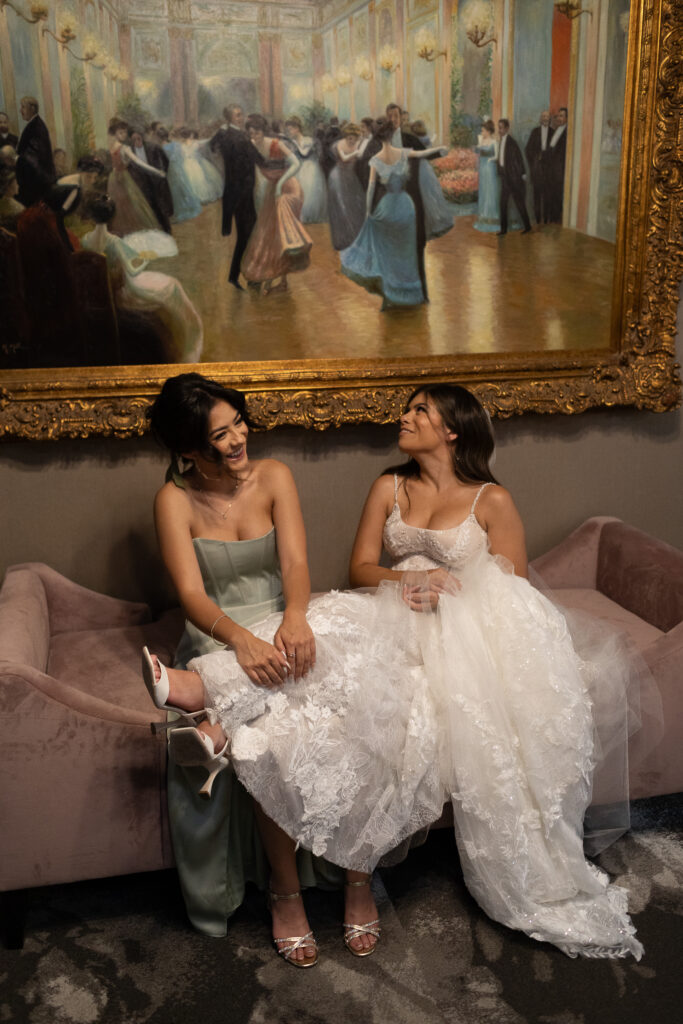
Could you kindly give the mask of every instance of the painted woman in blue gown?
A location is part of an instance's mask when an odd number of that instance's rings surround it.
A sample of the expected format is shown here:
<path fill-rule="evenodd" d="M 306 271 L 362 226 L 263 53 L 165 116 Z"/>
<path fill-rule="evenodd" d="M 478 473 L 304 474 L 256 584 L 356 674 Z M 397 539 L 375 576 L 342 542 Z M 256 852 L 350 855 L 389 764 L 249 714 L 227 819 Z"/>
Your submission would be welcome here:
<path fill-rule="evenodd" d="M 187 176 L 185 168 L 185 154 L 183 144 L 180 138 L 170 139 L 165 128 L 161 128 L 158 132 L 159 137 L 163 140 L 163 148 L 169 160 L 167 179 L 172 194 L 174 211 L 173 222 L 179 222 L 197 217 L 202 210 L 201 202 L 195 193 Z"/>
<path fill-rule="evenodd" d="M 293 115 L 285 121 L 285 129 L 288 147 L 293 151 L 299 162 L 297 176 L 303 192 L 303 205 L 300 218 L 302 223 L 322 223 L 328 220 L 327 199 L 327 186 L 325 176 L 320 163 L 319 156 L 314 139 L 303 135 L 303 125 L 301 119 Z"/>
<path fill-rule="evenodd" d="M 397 148 L 390 144 L 395 129 L 391 122 L 381 125 L 376 134 L 383 148 L 369 160 L 370 172 L 366 201 L 366 219 L 355 241 L 341 253 L 341 272 L 369 291 L 383 296 L 382 310 L 392 307 L 413 306 L 426 302 L 419 274 L 417 254 L 417 233 L 415 204 L 406 190 L 410 159 L 419 159 L 447 152 L 438 147 L 421 151 Z M 378 179 L 386 191 L 372 210 L 372 203 Z"/>
<path fill-rule="evenodd" d="M 487 120 L 482 127 L 475 150 L 479 157 L 478 168 L 478 201 L 477 218 L 474 224 L 475 229 L 484 232 L 497 232 L 500 228 L 500 200 L 500 185 L 497 164 L 497 154 L 498 150 L 495 135 L 495 126 L 492 120 Z"/>
<path fill-rule="evenodd" d="M 497 162 L 499 143 L 495 135 L 495 124 L 489 119 L 483 123 L 477 146 L 473 147 L 479 158 L 478 169 L 478 203 L 477 218 L 473 225 L 476 230 L 489 233 L 494 233 L 500 231 L 500 181 Z M 509 228 L 521 228 L 522 224 L 517 209 L 513 206 L 509 219 Z"/>

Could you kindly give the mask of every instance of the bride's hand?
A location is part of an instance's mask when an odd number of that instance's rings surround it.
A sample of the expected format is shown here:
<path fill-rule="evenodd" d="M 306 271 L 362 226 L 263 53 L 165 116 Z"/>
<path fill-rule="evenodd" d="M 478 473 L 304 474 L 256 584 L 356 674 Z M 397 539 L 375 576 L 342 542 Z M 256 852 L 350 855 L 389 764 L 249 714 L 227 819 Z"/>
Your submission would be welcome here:
<path fill-rule="evenodd" d="M 462 588 L 462 584 L 454 575 L 444 568 L 438 568 L 427 572 L 429 579 L 429 590 L 438 593 L 445 593 L 453 595 L 457 594 Z"/>
<path fill-rule="evenodd" d="M 436 609 L 438 602 L 438 594 L 421 585 L 404 584 L 402 591 L 402 596 L 403 600 L 412 611 L 423 612 L 432 611 Z"/>
<path fill-rule="evenodd" d="M 423 612 L 435 610 L 438 605 L 439 597 L 443 594 L 455 595 L 461 589 L 461 585 L 457 578 L 444 568 L 439 568 L 420 573 L 412 573 L 406 574 L 402 592 L 402 597 L 405 603 L 413 610 Z"/>
<path fill-rule="evenodd" d="M 304 614 L 289 615 L 285 612 L 282 623 L 274 636 L 274 646 L 285 655 L 290 670 L 293 674 L 295 679 L 299 679 L 314 667 L 316 654 L 314 635 L 306 619 Z"/>
<path fill-rule="evenodd" d="M 243 635 L 232 644 L 238 663 L 253 683 L 270 688 L 277 687 L 283 683 L 288 673 L 288 666 L 286 656 L 274 646 L 256 637 L 245 628 Z"/>

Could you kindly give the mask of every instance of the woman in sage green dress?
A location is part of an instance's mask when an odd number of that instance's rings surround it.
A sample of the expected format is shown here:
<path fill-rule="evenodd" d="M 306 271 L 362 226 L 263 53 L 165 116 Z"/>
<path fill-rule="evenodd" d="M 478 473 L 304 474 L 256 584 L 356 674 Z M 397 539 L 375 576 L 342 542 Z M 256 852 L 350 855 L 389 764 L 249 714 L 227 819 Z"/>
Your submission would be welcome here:
<path fill-rule="evenodd" d="M 149 414 L 153 431 L 174 457 L 174 471 L 156 496 L 154 513 L 161 554 L 186 615 L 186 627 L 176 654 L 175 667 L 183 667 L 193 658 L 228 644 L 252 682 L 268 688 L 279 686 L 289 676 L 299 680 L 315 663 L 315 640 L 305 618 L 310 592 L 304 527 L 296 488 L 289 468 L 274 459 L 250 460 L 247 452 L 248 418 L 243 395 L 191 372 L 167 379 Z M 345 877 L 341 870 L 301 849 L 295 854 L 295 843 L 261 811 L 244 789 L 220 755 L 220 726 L 202 726 L 215 742 L 216 771 L 207 782 L 202 765 L 208 752 L 182 748 L 182 717 L 171 729 L 168 791 L 172 841 L 188 914 L 196 929 L 215 937 L 225 936 L 228 916 L 242 903 L 247 881 L 269 889 L 276 951 L 296 967 L 314 966 L 318 952 L 300 896 L 300 886 L 340 887 Z M 369 910 L 375 911 L 366 873 L 346 872 L 346 922 L 367 921 Z M 170 708 L 159 669 L 146 650 L 142 665 L 154 703 L 188 717 L 180 708 Z M 282 612 L 282 619 L 271 644 L 253 635 L 248 627 L 274 612 Z M 361 931 L 346 944 L 357 956 L 374 947 L 374 937 Z M 181 473 L 177 460 L 183 459 L 188 467 Z"/>

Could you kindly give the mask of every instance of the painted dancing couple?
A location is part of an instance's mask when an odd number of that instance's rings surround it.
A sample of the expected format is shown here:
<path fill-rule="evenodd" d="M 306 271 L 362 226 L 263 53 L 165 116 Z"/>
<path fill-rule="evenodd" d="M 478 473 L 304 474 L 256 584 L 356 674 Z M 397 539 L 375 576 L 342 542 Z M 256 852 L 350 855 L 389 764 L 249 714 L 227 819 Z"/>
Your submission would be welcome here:
<path fill-rule="evenodd" d="M 490 419 L 474 395 L 454 384 L 428 385 L 413 392 L 400 419 L 398 446 L 407 461 L 385 472 L 372 486 L 361 517 L 349 565 L 353 590 L 310 597 L 304 525 L 292 473 L 275 459 L 251 460 L 248 450 L 249 419 L 243 395 L 191 372 L 167 380 L 151 411 L 152 429 L 173 456 L 171 477 L 156 496 L 155 517 L 161 552 L 188 620 L 172 669 L 144 651 L 143 678 L 155 704 L 175 714 L 169 729 L 169 806 L 175 853 L 190 919 L 205 934 L 225 935 L 227 918 L 242 901 L 247 880 L 270 891 L 273 937 L 278 954 L 298 968 L 317 963 L 318 951 L 300 893 L 305 885 L 345 886 L 344 940 L 351 953 L 363 957 L 375 952 L 381 931 L 369 881 L 376 864 L 440 818 L 445 802 L 453 805 L 458 853 L 468 888 L 489 917 L 573 956 L 641 957 L 642 951 L 626 909 L 626 895 L 584 857 L 583 824 L 594 777 L 603 770 L 593 739 L 599 707 L 624 708 L 631 665 L 610 639 L 569 630 L 560 610 L 528 582 L 523 527 L 512 499 L 488 468 L 494 445 Z M 390 555 L 391 569 L 381 565 L 382 548 Z M 596 685 L 609 701 L 590 699 Z"/>
<path fill-rule="evenodd" d="M 222 199 L 222 235 L 230 236 L 234 220 L 236 238 L 228 280 L 236 289 L 241 290 L 240 273 L 250 286 L 264 294 L 287 289 L 287 274 L 308 267 L 312 241 L 300 220 L 304 199 L 302 189 L 296 177 L 300 164 L 293 152 L 278 139 L 271 135 L 265 118 L 255 113 L 245 119 L 243 108 L 234 104 L 224 110 L 225 122 L 211 140 L 210 147 L 222 157 L 224 169 L 224 185 Z"/>

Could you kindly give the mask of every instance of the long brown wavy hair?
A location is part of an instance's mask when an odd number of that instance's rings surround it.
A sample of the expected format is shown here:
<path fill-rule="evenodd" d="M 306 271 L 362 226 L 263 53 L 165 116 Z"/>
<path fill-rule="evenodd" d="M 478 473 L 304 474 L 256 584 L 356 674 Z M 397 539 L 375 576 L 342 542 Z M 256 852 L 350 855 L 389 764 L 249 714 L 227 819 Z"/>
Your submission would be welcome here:
<path fill-rule="evenodd" d="M 464 387 L 449 383 L 434 383 L 421 386 L 415 389 L 408 399 L 406 409 L 418 394 L 430 398 L 448 431 L 457 434 L 455 441 L 449 443 L 454 474 L 461 483 L 499 483 L 490 471 L 489 463 L 494 451 L 495 443 L 490 418 L 478 399 Z M 395 473 L 404 477 L 417 477 L 421 471 L 416 459 L 410 459 L 405 463 L 384 470 L 385 474 Z"/>

